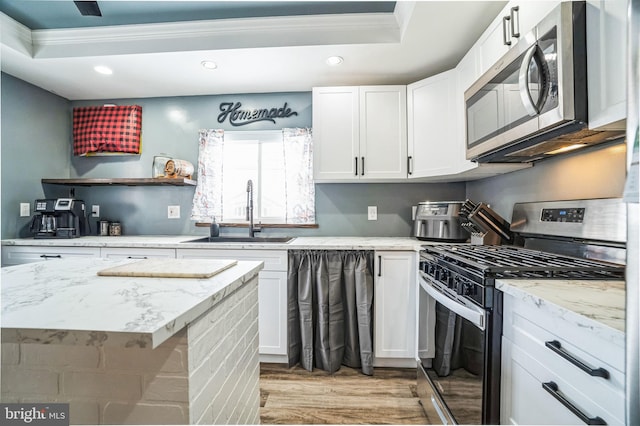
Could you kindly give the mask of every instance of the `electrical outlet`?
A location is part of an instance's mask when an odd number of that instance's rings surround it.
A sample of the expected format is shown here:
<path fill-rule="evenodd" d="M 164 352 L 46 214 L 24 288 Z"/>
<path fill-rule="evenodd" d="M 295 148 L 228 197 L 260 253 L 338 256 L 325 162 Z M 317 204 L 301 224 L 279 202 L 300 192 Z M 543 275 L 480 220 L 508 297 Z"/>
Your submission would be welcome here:
<path fill-rule="evenodd" d="M 175 205 L 173 206 L 168 206 L 168 218 L 171 219 L 179 219 L 180 217 L 180 206 Z"/>
<path fill-rule="evenodd" d="M 98 205 L 92 205 L 92 217 L 99 217 L 100 215 L 100 206 Z"/>
<path fill-rule="evenodd" d="M 30 216 L 30 203 L 20 203 L 20 217 L 25 217 Z"/>
<path fill-rule="evenodd" d="M 368 220 L 377 220 L 377 206 L 368 206 Z"/>

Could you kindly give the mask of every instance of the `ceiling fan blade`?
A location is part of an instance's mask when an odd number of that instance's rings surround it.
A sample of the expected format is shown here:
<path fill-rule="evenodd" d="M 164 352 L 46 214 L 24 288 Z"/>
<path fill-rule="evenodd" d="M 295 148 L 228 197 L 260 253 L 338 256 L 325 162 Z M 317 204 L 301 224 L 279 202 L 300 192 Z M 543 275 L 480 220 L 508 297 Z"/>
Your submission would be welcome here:
<path fill-rule="evenodd" d="M 97 1 L 74 1 L 75 5 L 83 16 L 102 16 L 99 6 Z"/>

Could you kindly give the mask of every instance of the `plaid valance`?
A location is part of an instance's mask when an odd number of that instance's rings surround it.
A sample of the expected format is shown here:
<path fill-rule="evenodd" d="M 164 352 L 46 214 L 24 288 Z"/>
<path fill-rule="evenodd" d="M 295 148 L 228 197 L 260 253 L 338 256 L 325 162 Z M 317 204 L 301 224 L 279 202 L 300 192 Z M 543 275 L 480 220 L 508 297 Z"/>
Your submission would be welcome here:
<path fill-rule="evenodd" d="M 129 106 L 112 106 L 78 107 L 73 109 L 73 147 L 74 155 L 85 155 L 93 153 L 120 153 L 139 154 L 141 150 L 142 107 L 137 105 Z"/>

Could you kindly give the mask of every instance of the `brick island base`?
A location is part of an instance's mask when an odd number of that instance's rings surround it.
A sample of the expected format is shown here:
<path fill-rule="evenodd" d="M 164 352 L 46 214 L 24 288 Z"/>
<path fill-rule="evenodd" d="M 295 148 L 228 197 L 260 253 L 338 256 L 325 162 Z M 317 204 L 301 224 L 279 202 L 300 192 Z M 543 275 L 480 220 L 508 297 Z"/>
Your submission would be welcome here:
<path fill-rule="evenodd" d="M 258 284 L 256 275 L 184 328 L 154 349 L 102 343 L 86 346 L 65 344 L 15 343 L 2 342 L 1 402 L 70 402 L 70 424 L 259 424 Z"/>

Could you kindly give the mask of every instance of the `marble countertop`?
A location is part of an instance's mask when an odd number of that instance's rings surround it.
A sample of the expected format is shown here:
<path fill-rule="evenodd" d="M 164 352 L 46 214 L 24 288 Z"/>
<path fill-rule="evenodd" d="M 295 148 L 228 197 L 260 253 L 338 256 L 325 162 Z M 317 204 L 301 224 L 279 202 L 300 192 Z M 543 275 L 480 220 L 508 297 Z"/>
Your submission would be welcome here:
<path fill-rule="evenodd" d="M 253 261 L 240 261 L 234 266 L 208 279 L 184 278 L 106 277 L 97 275 L 98 270 L 133 262 L 137 260 L 112 260 L 94 258 L 90 259 L 64 259 L 53 262 L 40 262 L 2 268 L 1 309 L 2 342 L 32 342 L 80 345 L 115 345 L 149 347 L 155 348 L 254 276 L 262 269 L 264 263 Z"/>
<path fill-rule="evenodd" d="M 537 307 L 549 315 L 562 318 L 576 324 L 580 327 L 589 328 L 600 334 L 606 334 L 610 340 L 624 342 L 625 322 L 625 281 L 571 280 L 496 280 L 496 288 Z"/>
<path fill-rule="evenodd" d="M 188 241 L 204 237 L 202 236 L 185 235 L 181 236 L 119 236 L 115 237 L 101 236 L 89 236 L 71 239 L 35 239 L 31 238 L 2 240 L 2 245 L 9 246 L 77 247 L 117 247 L 140 248 L 232 248 L 281 250 L 292 249 L 352 250 L 385 250 L 412 251 L 419 250 L 422 245 L 437 244 L 437 242 L 422 241 L 409 237 L 297 237 L 287 243 L 209 243 L 205 242 L 193 243 Z"/>

